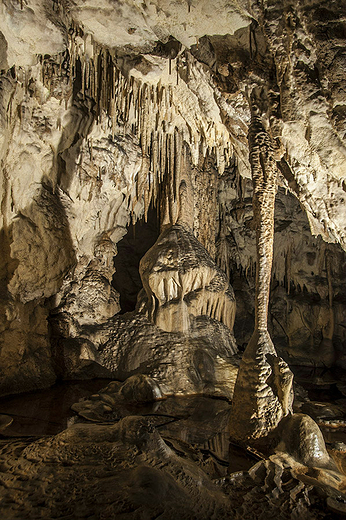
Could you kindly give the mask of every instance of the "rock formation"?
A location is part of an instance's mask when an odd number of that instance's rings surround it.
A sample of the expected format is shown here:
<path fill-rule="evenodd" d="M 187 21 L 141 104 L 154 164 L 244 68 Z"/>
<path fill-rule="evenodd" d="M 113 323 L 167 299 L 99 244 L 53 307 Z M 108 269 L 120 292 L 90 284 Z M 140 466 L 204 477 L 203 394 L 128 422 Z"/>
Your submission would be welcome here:
<path fill-rule="evenodd" d="M 27 517 L 37 517 L 41 488 L 31 496 L 32 482 L 24 473 L 47 476 L 47 502 L 40 515 L 85 517 L 84 498 L 97 495 L 98 485 L 91 472 L 91 491 L 84 487 L 83 461 L 94 467 L 93 449 L 101 453 L 100 473 L 113 471 L 109 452 L 122 469 L 112 474 L 112 489 L 122 480 L 137 490 L 133 498 L 105 492 L 110 504 L 101 513 L 95 505 L 95 517 L 133 514 L 154 517 L 256 518 L 279 509 L 282 518 L 303 517 L 320 518 L 325 510 L 342 511 L 343 480 L 330 463 L 316 420 L 326 437 L 346 422 L 340 401 L 331 415 L 318 415 L 319 389 L 334 390 L 333 399 L 345 397 L 346 339 L 346 222 L 345 0 L 246 0 L 154 0 L 114 2 L 110 0 L 1 0 L 0 11 L 0 395 L 5 396 L 51 387 L 56 382 L 110 378 L 114 384 L 97 400 L 94 416 L 101 420 L 111 401 L 114 421 L 123 421 L 109 430 L 77 426 L 54 439 L 35 440 L 16 463 L 16 447 L 11 444 L 2 461 L 4 493 L 11 503 L 9 518 L 23 519 L 28 502 Z M 122 383 L 128 395 L 152 394 L 168 399 L 196 394 L 233 404 L 230 425 L 233 440 L 252 446 L 271 435 L 270 457 L 217 485 L 209 479 L 224 479 L 227 462 L 214 453 L 204 462 L 205 447 L 226 443 L 224 430 L 221 441 L 205 438 L 197 455 L 183 444 L 190 436 L 165 442 L 144 419 L 137 422 L 117 413 Z M 64 499 L 62 508 L 57 504 L 69 478 L 78 480 L 77 490 L 83 497 L 75 511 Z M 311 402 L 292 398 L 292 377 L 288 364 L 310 394 Z M 147 482 L 153 495 L 162 498 L 163 509 L 143 504 Z M 16 428 L 3 409 L 3 433 Z M 77 467 L 54 466 L 56 459 L 64 464 L 72 454 Z M 343 471 L 343 450 L 336 449 L 339 471 Z M 209 491 L 201 507 L 199 500 L 203 494 L 197 480 Z M 172 506 L 171 496 L 182 497 L 182 506 Z M 247 345 L 235 390 L 240 355 Z M 121 449 L 132 459 L 128 473 Z M 216 424 L 228 424 L 229 409 Z M 278 437 L 283 424 L 288 425 L 280 444 Z M 316 489 L 329 496 L 323 505 Z M 7 467 L 15 468 L 16 478 L 8 477 Z M 306 439 L 299 445 L 295 429 Z M 37 469 L 30 457 L 42 460 Z"/>
<path fill-rule="evenodd" d="M 197 316 L 208 316 L 223 323 L 232 331 L 234 322 L 235 310 L 234 293 L 228 282 L 224 273 L 212 262 L 211 258 L 189 230 L 180 224 L 176 224 L 162 233 L 155 244 L 142 259 L 140 265 L 140 272 L 146 297 L 140 297 L 140 307 L 157 326 L 169 332 L 188 331 L 190 327 L 190 315 Z"/>
<path fill-rule="evenodd" d="M 317 0 L 312 8 L 284 2 L 261 5 L 218 2 L 210 13 L 210 3 L 136 6 L 128 0 L 117 13 L 107 3 L 94 9 L 90 4 L 35 1 L 29 5 L 8 0 L 1 5 L 1 171 L 2 179 L 1 340 L 2 394 L 50 385 L 57 376 L 70 377 L 79 370 L 66 370 L 61 360 L 65 335 L 72 342 L 85 333 L 79 328 L 105 323 L 120 311 L 118 295 L 111 282 L 116 274 L 112 258 L 129 225 L 148 219 L 148 210 L 156 207 L 161 225 L 176 224 L 179 217 L 179 190 L 183 180 L 194 196 L 185 217 L 197 240 L 225 272 L 235 278 L 239 297 L 236 325 L 240 345 L 248 342 L 253 320 L 253 275 L 256 262 L 248 180 L 251 175 L 247 137 L 251 116 L 246 94 L 256 83 L 268 93 L 271 111 L 265 123 L 272 133 L 281 191 L 278 217 L 283 221 L 276 231 L 279 247 L 274 253 L 275 294 L 269 318 L 272 337 L 279 340 L 280 354 L 309 363 L 343 364 L 345 306 L 342 297 L 345 286 L 342 268 L 345 256 L 332 241 L 345 247 L 343 173 L 345 161 L 343 100 L 338 87 L 344 56 L 339 51 L 343 38 L 338 22 L 341 5 L 320 6 Z M 301 202 L 314 235 L 319 233 L 327 243 L 311 237 L 306 219 L 301 216 L 298 224 L 291 193 Z"/>
<path fill-rule="evenodd" d="M 249 444 L 268 435 L 276 429 L 282 418 L 292 411 L 293 394 L 292 383 L 293 375 L 288 366 L 282 358 L 278 357 L 267 328 L 269 299 L 273 250 L 274 222 L 274 207 L 276 187 L 276 166 L 273 147 L 269 134 L 265 130 L 261 119 L 263 111 L 263 91 L 254 88 L 250 98 L 252 118 L 249 133 L 250 159 L 254 191 L 253 204 L 256 233 L 256 245 L 257 253 L 256 278 L 255 329 L 243 356 L 236 382 L 230 421 L 230 436 L 235 440 Z"/>

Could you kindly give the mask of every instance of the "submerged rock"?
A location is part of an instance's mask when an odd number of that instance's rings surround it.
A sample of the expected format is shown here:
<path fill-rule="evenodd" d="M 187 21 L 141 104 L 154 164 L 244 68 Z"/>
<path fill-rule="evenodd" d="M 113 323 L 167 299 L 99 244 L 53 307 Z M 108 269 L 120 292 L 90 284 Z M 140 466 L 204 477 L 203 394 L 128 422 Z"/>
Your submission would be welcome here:
<path fill-rule="evenodd" d="M 156 381 L 149 377 L 143 374 L 136 374 L 127 379 L 124 383 L 119 389 L 119 393 L 124 399 L 128 401 L 139 402 L 149 402 L 157 400 L 164 398 L 160 388 L 160 387 Z"/>

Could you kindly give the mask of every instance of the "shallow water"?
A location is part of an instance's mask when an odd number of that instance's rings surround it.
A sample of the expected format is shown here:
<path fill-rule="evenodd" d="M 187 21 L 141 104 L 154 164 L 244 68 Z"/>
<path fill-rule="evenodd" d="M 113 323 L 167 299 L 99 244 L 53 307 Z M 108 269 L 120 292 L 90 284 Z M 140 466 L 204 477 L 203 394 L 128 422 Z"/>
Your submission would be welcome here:
<path fill-rule="evenodd" d="M 46 389 L 2 398 L 0 402 L 0 414 L 9 414 L 13 419 L 13 423 L 3 433 L 7 436 L 31 436 L 54 435 L 67 428 L 69 423 L 76 415 L 71 409 L 71 405 L 83 397 L 87 397 L 107 385 L 109 381 L 104 379 L 94 379 L 96 380 L 65 382 L 60 383 Z"/>
<path fill-rule="evenodd" d="M 230 408 L 230 401 L 202 396 L 188 396 L 186 397 L 169 397 L 165 400 L 143 404 L 126 404 L 126 408 L 122 408 L 122 415 L 142 415 L 151 417 L 153 423 L 169 446 L 178 452 L 191 449 L 197 450 L 215 466 L 215 476 L 225 476 L 228 471 L 232 472 L 249 469 L 255 461 L 251 456 L 239 448 L 229 445 L 228 424 Z M 88 381 L 79 381 L 59 383 L 48 389 L 3 398 L 0 404 L 0 414 L 10 415 L 13 419 L 13 423 L 1 433 L 3 437 L 26 437 L 50 435 L 54 435 L 67 428 L 75 422 L 84 421 L 76 413 L 71 410 L 71 405 L 98 392 L 108 384 L 109 380 L 100 379 Z"/>
<path fill-rule="evenodd" d="M 196 449 L 212 461 L 216 469 L 216 474 L 223 476 L 228 472 L 235 472 L 248 469 L 257 461 L 254 457 L 240 448 L 229 443 L 228 427 L 230 404 L 229 400 L 200 396 L 187 396 L 185 397 L 169 397 L 165 400 L 143 404 L 127 404 L 122 410 L 122 415 L 142 415 L 151 417 L 154 425 L 168 444 L 178 452 L 188 448 Z M 13 417 L 13 423 L 1 433 L 3 437 L 25 437 L 54 435 L 67 428 L 74 423 L 83 420 L 71 409 L 71 405 L 98 392 L 108 384 L 110 380 L 97 379 L 88 381 L 76 381 L 60 383 L 48 389 L 2 398 L 0 405 L 0 413 Z M 332 401 L 337 395 L 334 386 L 328 388 L 310 385 L 308 390 L 310 398 L 327 402 Z M 346 428 L 328 428 L 321 426 L 326 443 L 341 442 L 346 443 Z"/>

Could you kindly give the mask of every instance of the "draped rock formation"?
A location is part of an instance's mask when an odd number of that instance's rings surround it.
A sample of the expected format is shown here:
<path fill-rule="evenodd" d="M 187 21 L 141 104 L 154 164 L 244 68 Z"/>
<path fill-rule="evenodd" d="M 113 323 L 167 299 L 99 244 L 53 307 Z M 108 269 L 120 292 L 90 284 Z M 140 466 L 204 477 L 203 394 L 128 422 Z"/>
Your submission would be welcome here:
<path fill-rule="evenodd" d="M 233 290 L 229 284 L 226 276 L 215 264 L 207 252 L 194 236 L 192 231 L 194 206 L 193 201 L 193 193 L 187 176 L 187 183 L 184 179 L 180 184 L 178 201 L 179 213 L 176 225 L 167 225 L 152 248 L 147 252 L 141 260 L 139 268 L 143 286 L 142 295 L 139 295 L 139 310 L 144 311 L 150 320 L 162 329 L 169 332 L 180 331 L 188 331 L 190 327 L 190 316 L 207 316 L 223 323 L 232 331 L 235 317 L 235 302 Z"/>
<path fill-rule="evenodd" d="M 217 268 L 207 253 L 187 228 L 177 224 L 162 233 L 156 243 L 146 254 L 141 261 L 140 271 L 146 298 L 140 297 L 140 307 L 157 326 L 169 332 L 190 330 L 190 315 L 197 316 L 205 315 L 224 323 L 232 332 L 235 313 L 235 303 L 233 290 L 229 285 L 223 272 Z"/>

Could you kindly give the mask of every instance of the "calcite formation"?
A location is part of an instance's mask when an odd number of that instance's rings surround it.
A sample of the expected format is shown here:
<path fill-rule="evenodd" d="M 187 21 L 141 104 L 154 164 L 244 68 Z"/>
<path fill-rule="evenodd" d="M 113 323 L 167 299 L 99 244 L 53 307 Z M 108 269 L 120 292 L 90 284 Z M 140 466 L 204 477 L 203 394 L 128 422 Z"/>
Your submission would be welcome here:
<path fill-rule="evenodd" d="M 188 331 L 190 327 L 190 316 L 208 316 L 223 323 L 232 331 L 235 314 L 235 302 L 233 290 L 229 284 L 224 273 L 217 267 L 189 229 L 180 224 L 176 224 L 162 233 L 155 244 L 142 259 L 140 265 L 140 271 L 145 295 L 139 297 L 140 301 L 139 308 L 159 327 L 167 332 Z"/>
<path fill-rule="evenodd" d="M 299 404 L 300 415 L 292 415 L 292 370 L 307 366 L 319 384 L 332 384 L 345 391 L 346 198 L 345 0 L 249 0 L 174 0 L 114 1 L 110 0 L 2 0 L 0 12 L 0 395 L 46 388 L 58 380 L 104 377 L 120 380 L 101 397 L 100 410 L 122 388 L 126 395 L 154 394 L 161 397 L 196 394 L 233 399 L 230 426 L 233 439 L 247 445 L 271 438 L 270 457 L 217 487 L 194 462 L 190 451 L 184 464 L 146 420 L 114 417 L 123 421 L 109 429 L 77 426 L 55 438 L 35 442 L 23 451 L 18 463 L 10 458 L 16 477 L 4 478 L 3 496 L 11 501 L 10 518 L 37 517 L 43 488 L 47 489 L 41 515 L 87 517 L 90 496 L 97 496 L 98 485 L 90 469 L 91 486 L 85 488 L 84 462 L 94 469 L 94 451 L 100 454 L 98 471 L 112 474 L 107 506 L 90 513 L 101 518 L 129 514 L 171 518 L 257 518 L 276 504 L 282 518 L 307 516 L 310 503 L 339 512 L 344 482 L 330 462 L 319 428 L 304 413 L 308 413 L 327 428 L 327 421 L 344 421 L 344 417 L 319 417 L 313 404 Z M 82 497 L 74 511 L 63 493 L 75 480 Z M 32 480 L 25 480 L 26 467 L 30 476 L 44 472 L 44 485 L 32 494 Z M 328 501 L 322 506 L 311 489 L 327 490 Z M 121 481 L 136 494 L 111 494 Z M 131 236 L 132 258 L 126 271 L 126 246 Z M 162 507 L 147 501 L 148 481 L 151 494 Z M 241 352 L 246 347 L 234 390 Z M 74 471 L 64 466 L 72 456 Z M 173 507 L 170 495 L 183 503 Z M 127 284 L 132 301 L 125 301 Z M 33 467 L 32 458 L 40 460 L 39 467 Z M 113 473 L 113 461 L 122 471 Z M 231 505 L 225 493 L 237 503 Z"/>
<path fill-rule="evenodd" d="M 0 39 L 1 85 L 0 128 L 1 180 L 1 340 L 2 394 L 50 385 L 58 374 L 68 378 L 79 369 L 65 370 L 59 352 L 64 337 L 87 336 L 87 327 L 104 324 L 122 310 L 113 283 L 116 248 L 131 222 L 145 221 L 154 206 L 162 225 L 174 225 L 179 221 L 181 180 L 188 181 L 194 198 L 187 216 L 189 228 L 220 267 L 237 282 L 239 298 L 236 326 L 240 344 L 248 342 L 253 322 L 253 277 L 256 261 L 253 238 L 254 225 L 249 211 L 251 166 L 247 136 L 251 115 L 247 97 L 255 84 L 264 87 L 272 110 L 264 122 L 272 134 L 281 191 L 273 274 L 278 283 L 269 317 L 271 332 L 285 356 L 311 364 L 344 365 L 343 346 L 345 340 L 342 266 L 345 259 L 341 247 L 312 239 L 306 222 L 290 214 L 293 194 L 304 207 L 312 232 L 345 248 L 345 191 L 344 182 L 345 158 L 343 93 L 343 3 L 320 4 L 259 2 L 197 2 L 123 2 L 117 10 L 108 0 L 102 4 L 33 1 L 29 4 L 7 0 L 1 4 Z M 206 302 L 191 298 L 190 314 L 224 317 L 229 327 L 232 323 L 231 313 L 222 310 L 224 290 L 205 290 L 203 281 L 198 288 Z M 185 316 L 180 325 L 185 329 L 188 321 Z M 298 241 L 304 227 L 304 239 Z"/>
<path fill-rule="evenodd" d="M 257 445 L 258 441 L 269 436 L 277 427 L 283 417 L 292 412 L 293 394 L 292 383 L 293 375 L 285 361 L 276 354 L 275 348 L 267 331 L 255 331 L 243 355 L 234 391 L 233 399 L 232 412 L 230 419 L 230 437 L 241 444 L 250 445 Z"/>
<path fill-rule="evenodd" d="M 298 442 L 301 432 L 312 427 L 298 415 L 296 423 L 285 428 L 282 443 L 290 453 L 279 451 L 267 459 L 258 461 L 242 459 L 243 469 L 225 475 L 225 461 L 216 450 L 219 436 L 209 437 L 216 426 L 221 434 L 230 409 L 227 402 L 198 396 L 182 399 L 161 400 L 142 409 L 133 403 L 134 393 L 120 392 L 127 387 L 132 389 L 140 400 L 148 396 L 147 389 L 155 390 L 151 382 L 143 376 L 126 381 L 123 385 L 114 381 L 88 399 L 72 406 L 85 419 L 56 434 L 38 439 L 31 437 L 0 439 L 0 460 L 3 468 L 0 492 L 4 514 L 8 519 L 37 518 L 37 512 L 48 518 L 68 515 L 86 518 L 92 514 L 97 518 L 110 518 L 138 516 L 149 517 L 160 515 L 170 520 L 178 517 L 206 519 L 213 517 L 241 520 L 245 517 L 260 518 L 265 515 L 285 519 L 297 517 L 318 520 L 343 511 L 345 478 L 338 472 L 329 459 L 323 441 L 314 430 L 307 443 Z M 303 464 L 296 461 L 298 450 L 308 455 Z M 234 466 L 234 460 L 230 459 L 230 467 Z"/>
<path fill-rule="evenodd" d="M 238 349 L 233 335 L 226 325 L 207 316 L 190 316 L 189 330 L 168 332 L 155 325 L 142 313 L 130 314 L 117 317 L 106 324 L 89 329 L 89 336 L 99 351 L 99 361 L 108 371 L 109 376 L 122 380 L 139 372 L 143 373 L 154 379 L 159 385 L 163 395 L 181 395 L 201 393 L 217 396 L 232 396 L 239 363 Z M 82 338 L 78 337 L 74 340 L 80 342 Z"/>
<path fill-rule="evenodd" d="M 270 453 L 276 445 L 276 452 L 284 452 L 284 460 L 287 453 L 300 465 L 316 468 L 327 468 L 332 471 L 338 469 L 326 450 L 322 433 L 312 418 L 301 414 L 293 414 L 293 375 L 285 361 L 278 356 L 267 329 L 270 283 L 272 264 L 274 225 L 274 210 L 276 171 L 273 149 L 270 137 L 264 128 L 261 118 L 263 111 L 263 90 L 253 89 L 250 99 L 252 116 L 249 134 L 250 158 L 254 191 L 253 204 L 256 232 L 256 248 L 257 254 L 256 277 L 255 330 L 244 353 L 236 382 L 230 419 L 230 438 L 242 444 L 258 446 L 264 453 Z"/>
<path fill-rule="evenodd" d="M 250 158 L 254 191 L 253 205 L 256 233 L 256 245 L 257 253 L 256 278 L 255 329 L 243 356 L 235 388 L 230 425 L 231 438 L 241 442 L 250 444 L 268 435 L 276 428 L 283 417 L 292 412 L 293 393 L 292 386 L 293 375 L 285 361 L 278 357 L 268 331 L 268 311 L 273 249 L 274 223 L 274 208 L 276 185 L 276 167 L 272 142 L 262 123 L 262 115 L 265 110 L 263 106 L 265 92 L 254 88 L 250 99 L 252 116 L 249 134 Z"/>

